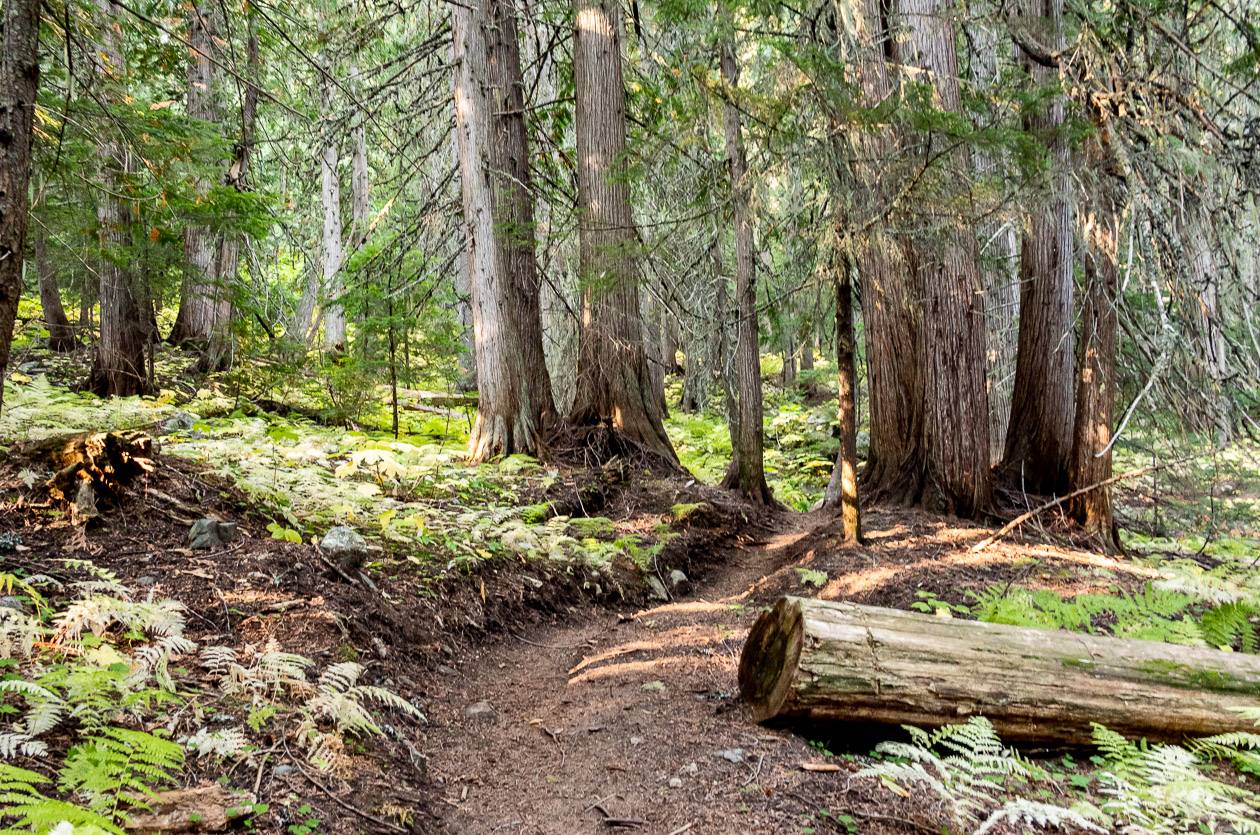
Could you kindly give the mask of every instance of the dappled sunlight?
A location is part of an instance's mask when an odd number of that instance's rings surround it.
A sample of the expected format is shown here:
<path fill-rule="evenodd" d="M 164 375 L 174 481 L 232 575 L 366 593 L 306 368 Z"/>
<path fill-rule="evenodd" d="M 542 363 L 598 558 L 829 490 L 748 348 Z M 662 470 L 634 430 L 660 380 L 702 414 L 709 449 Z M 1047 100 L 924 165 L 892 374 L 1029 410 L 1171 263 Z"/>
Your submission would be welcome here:
<path fill-rule="evenodd" d="M 674 655 L 645 660 L 622 662 L 589 669 L 569 679 L 568 684 L 570 686 L 618 678 L 628 678 L 637 676 L 658 675 L 664 670 L 690 668 L 699 664 L 728 666 L 733 670 L 736 662 L 733 656 L 716 656 Z"/>

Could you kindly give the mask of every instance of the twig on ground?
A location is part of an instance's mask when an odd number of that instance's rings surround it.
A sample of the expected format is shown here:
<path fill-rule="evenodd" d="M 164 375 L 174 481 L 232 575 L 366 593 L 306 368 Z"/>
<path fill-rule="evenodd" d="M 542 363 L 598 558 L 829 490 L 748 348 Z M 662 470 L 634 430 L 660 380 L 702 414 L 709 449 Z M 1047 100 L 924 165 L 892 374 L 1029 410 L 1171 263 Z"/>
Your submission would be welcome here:
<path fill-rule="evenodd" d="M 1014 518 L 993 534 L 974 545 L 969 550 L 974 553 L 985 549 L 1025 522 L 1045 511 L 1057 507 L 1069 500 L 1094 490 L 1109 486 L 1115 483 L 1139 477 L 1152 471 L 1184 462 L 1198 456 L 1189 456 L 1160 464 L 1154 464 L 1125 472 L 1070 492 L 1036 507 Z"/>
<path fill-rule="evenodd" d="M 314 786 L 338 805 L 362 818 L 391 831 L 403 833 L 408 833 L 407 829 L 377 817 L 344 801 L 307 772 L 289 750 L 286 742 L 285 748 L 299 772 Z"/>

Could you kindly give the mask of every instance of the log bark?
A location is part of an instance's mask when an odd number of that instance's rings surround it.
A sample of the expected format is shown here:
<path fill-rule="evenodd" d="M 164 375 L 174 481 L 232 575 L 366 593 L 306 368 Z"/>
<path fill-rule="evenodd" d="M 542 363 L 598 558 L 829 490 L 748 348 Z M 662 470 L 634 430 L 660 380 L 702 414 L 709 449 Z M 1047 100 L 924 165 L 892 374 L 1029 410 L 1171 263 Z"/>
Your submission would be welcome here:
<path fill-rule="evenodd" d="M 1171 740 L 1253 728 L 1253 721 L 1237 714 L 1235 707 L 1260 708 L 1260 657 L 1200 648 L 941 618 L 856 604 L 785 597 L 756 621 L 743 651 L 739 672 L 740 691 L 756 719 L 898 723 L 932 726 L 962 721 L 970 715 L 984 715 L 1008 741 L 1088 745 L 1095 722 L 1126 735 Z"/>

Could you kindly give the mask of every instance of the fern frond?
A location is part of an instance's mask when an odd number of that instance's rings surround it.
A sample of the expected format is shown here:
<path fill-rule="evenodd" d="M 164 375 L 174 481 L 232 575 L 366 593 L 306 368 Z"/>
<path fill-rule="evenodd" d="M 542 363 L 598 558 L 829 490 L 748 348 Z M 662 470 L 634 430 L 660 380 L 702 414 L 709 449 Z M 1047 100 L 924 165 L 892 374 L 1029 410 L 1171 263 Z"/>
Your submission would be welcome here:
<path fill-rule="evenodd" d="M 175 774 L 184 764 L 184 750 L 178 744 L 146 732 L 114 727 L 110 727 L 69 750 L 59 776 L 59 785 L 63 791 L 78 793 L 86 798 L 90 810 L 116 818 L 124 807 L 147 808 L 147 799 L 155 795 L 155 787 L 172 782 Z"/>
<path fill-rule="evenodd" d="M 34 757 L 46 755 L 48 750 L 46 743 L 35 739 L 29 734 L 18 732 L 5 732 L 0 734 L 0 759 L 11 759 L 17 756 L 29 756 Z"/>
<path fill-rule="evenodd" d="M 36 641 L 43 636 L 45 630 L 37 618 L 9 608 L 0 608 L 0 658 L 13 658 L 19 655 L 26 658 L 31 656 Z"/>
<path fill-rule="evenodd" d="M 227 675 L 231 666 L 237 662 L 237 653 L 234 648 L 223 646 L 211 646 L 202 648 L 200 655 L 200 665 L 212 674 Z"/>
<path fill-rule="evenodd" d="M 245 753 L 248 747 L 248 740 L 241 728 L 229 728 L 213 731 L 206 728 L 201 728 L 186 741 L 185 746 L 200 757 L 213 756 L 222 758 L 235 757 Z"/>
<path fill-rule="evenodd" d="M 972 835 L 986 835 L 1005 823 L 1011 825 L 1030 824 L 1041 828 L 1070 829 L 1106 834 L 1107 830 L 1087 818 L 1076 810 L 1051 804 L 1019 798 L 1007 803 L 991 813 Z"/>

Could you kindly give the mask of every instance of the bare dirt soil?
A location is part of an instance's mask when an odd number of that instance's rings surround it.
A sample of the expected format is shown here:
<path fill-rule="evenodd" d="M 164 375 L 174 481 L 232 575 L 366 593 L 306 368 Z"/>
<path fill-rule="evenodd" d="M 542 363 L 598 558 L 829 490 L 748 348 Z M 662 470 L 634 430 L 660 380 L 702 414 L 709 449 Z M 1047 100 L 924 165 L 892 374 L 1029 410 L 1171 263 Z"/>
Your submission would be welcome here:
<path fill-rule="evenodd" d="M 454 833 L 574 833 L 628 831 L 651 833 L 938 832 L 943 820 L 930 797 L 899 797 L 851 776 L 859 768 L 854 757 L 825 757 L 820 740 L 839 752 L 866 753 L 875 737 L 829 728 L 770 729 L 753 724 L 736 697 L 736 670 L 744 636 L 761 608 L 785 592 L 908 607 L 920 588 L 946 599 L 960 599 L 966 589 L 1013 581 L 1084 589 L 1106 577 L 1111 589 L 1124 565 L 1066 549 L 1003 544 L 972 555 L 965 549 L 990 532 L 983 528 L 962 528 L 923 514 L 876 512 L 867 517 L 872 530 L 866 547 L 838 547 L 833 519 L 823 515 L 782 514 L 770 534 L 732 546 L 697 590 L 685 599 L 625 614 L 592 612 L 579 620 L 514 634 L 468 656 L 435 686 L 430 770 L 446 831 Z M 800 569 L 826 572 L 829 579 L 819 588 L 805 587 Z M 897 730 L 884 728 L 882 738 L 897 737 Z M 823 763 L 833 771 L 807 770 Z"/>
<path fill-rule="evenodd" d="M 967 548 L 991 531 L 907 510 L 868 513 L 868 544 L 841 548 L 831 516 L 765 512 L 740 505 L 722 492 L 681 481 L 664 492 L 627 489 L 610 498 L 603 514 L 652 526 L 679 500 L 708 502 L 668 551 L 667 567 L 683 566 L 695 587 L 669 602 L 593 600 L 572 575 L 546 576 L 508 560 L 487 563 L 474 574 L 436 579 L 389 559 L 372 582 L 350 582 L 331 571 L 311 546 L 273 541 L 239 496 L 186 463 L 164 459 L 158 472 L 85 528 L 71 523 L 24 487 L 21 470 L 32 463 L 13 456 L 0 465 L 0 529 L 18 532 L 27 550 L 0 558 L 0 568 L 55 573 L 59 557 L 89 557 L 135 588 L 182 601 L 190 611 L 190 636 L 203 645 L 261 646 L 271 641 L 323 664 L 356 659 L 368 665 L 370 681 L 391 687 L 425 711 L 427 724 L 391 717 L 388 736 L 367 741 L 348 767 L 324 776 L 303 768 L 279 737 L 270 740 L 271 753 L 231 772 L 228 780 L 271 806 L 254 821 L 253 831 L 284 832 L 307 804 L 322 821 L 321 832 L 573 833 L 657 833 L 940 832 L 943 811 L 921 794 L 901 798 L 853 775 L 874 740 L 898 735 L 895 728 L 860 737 L 834 728 L 767 728 L 753 724 L 738 701 L 734 673 L 747 628 L 761 609 L 786 592 L 909 608 L 922 592 L 961 602 L 967 590 L 1014 582 L 1076 591 L 1141 585 L 1143 575 L 1123 563 L 1067 548 L 1003 542 L 977 554 Z M 223 549 L 192 552 L 184 546 L 189 516 L 209 512 L 241 522 L 246 536 Z M 222 710 L 208 687 L 195 698 L 210 710 Z"/>

